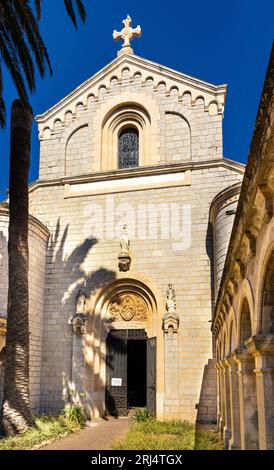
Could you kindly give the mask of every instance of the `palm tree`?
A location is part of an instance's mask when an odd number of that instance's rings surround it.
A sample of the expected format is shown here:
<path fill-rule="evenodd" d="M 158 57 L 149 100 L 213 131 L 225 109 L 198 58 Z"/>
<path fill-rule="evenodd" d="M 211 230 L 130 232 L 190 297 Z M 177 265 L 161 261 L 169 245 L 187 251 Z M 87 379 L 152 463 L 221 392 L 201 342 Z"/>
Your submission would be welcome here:
<path fill-rule="evenodd" d="M 35 14 L 27 0 L 0 0 L 0 124 L 3 128 L 5 124 L 5 105 L 2 94 L 3 90 L 1 61 L 5 64 L 10 73 L 18 92 L 20 100 L 15 100 L 12 105 L 11 118 L 9 203 L 10 211 L 8 253 L 9 257 L 9 274 L 8 307 L 6 346 L 6 360 L 4 384 L 4 395 L 0 417 L 1 434 L 10 435 L 24 431 L 33 423 L 29 399 L 29 329 L 28 306 L 28 176 L 30 160 L 30 140 L 33 115 L 28 100 L 27 86 L 31 92 L 35 89 L 35 64 L 38 68 L 39 72 L 43 78 L 47 68 L 52 72 L 48 54 L 39 30 L 39 21 L 41 17 L 42 0 L 35 0 Z M 77 26 L 75 11 L 73 0 L 64 0 L 66 10 L 74 25 Z M 86 17 L 85 9 L 81 0 L 75 0 L 77 10 L 83 23 Z"/>
<path fill-rule="evenodd" d="M 30 147 L 30 140 L 32 121 L 32 110 L 19 100 L 15 100 L 12 105 L 11 118 L 10 151 L 10 157 L 9 208 L 10 214 L 8 247 L 9 263 L 8 315 L 6 345 L 6 361 L 4 387 L 4 396 L 2 412 L 2 425 L 7 436 L 17 432 L 24 431 L 25 427 L 32 424 L 32 417 L 29 404 L 29 336 L 28 313 L 28 179 Z"/>
<path fill-rule="evenodd" d="M 41 17 L 42 0 L 34 0 L 35 8 L 35 14 L 30 4 L 29 0 L 0 0 L 0 126 L 5 127 L 5 105 L 3 99 L 2 73 L 1 62 L 5 64 L 14 82 L 20 99 L 23 103 L 28 104 L 28 99 L 27 86 L 32 93 L 35 89 L 35 65 L 37 66 L 41 77 L 45 77 L 46 67 L 52 72 L 49 58 L 46 47 L 40 33 L 39 26 L 39 21 Z M 82 0 L 64 0 L 66 10 L 74 25 L 77 29 L 77 20 L 75 10 L 74 1 L 82 22 L 85 22 L 86 16 L 86 12 Z M 31 54 L 33 53 L 35 60 L 35 64 Z"/>

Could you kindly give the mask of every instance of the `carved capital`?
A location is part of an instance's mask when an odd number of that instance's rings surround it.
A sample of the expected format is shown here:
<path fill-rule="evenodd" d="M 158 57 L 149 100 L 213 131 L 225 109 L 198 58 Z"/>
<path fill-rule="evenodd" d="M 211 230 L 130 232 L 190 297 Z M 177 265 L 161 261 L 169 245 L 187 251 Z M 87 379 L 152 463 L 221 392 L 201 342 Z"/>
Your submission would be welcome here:
<path fill-rule="evenodd" d="M 178 332 L 179 324 L 179 319 L 177 315 L 171 313 L 167 313 L 163 318 L 163 325 L 162 325 L 164 333 L 176 333 Z"/>
<path fill-rule="evenodd" d="M 253 206 L 249 212 L 248 215 L 248 220 L 247 220 L 245 233 L 248 234 L 248 238 L 254 238 L 256 239 L 262 227 L 264 219 L 264 212 L 261 207 L 257 207 Z"/>
<path fill-rule="evenodd" d="M 130 270 L 131 260 L 131 259 L 130 255 L 126 255 L 120 254 L 118 257 L 118 267 L 120 272 L 126 272 Z"/>
<path fill-rule="evenodd" d="M 77 335 L 77 336 L 81 336 L 85 335 L 86 331 L 87 317 L 85 314 L 77 313 L 71 317 L 69 321 L 69 323 L 72 327 L 73 333 Z"/>
<path fill-rule="evenodd" d="M 245 278 L 245 265 L 241 258 L 237 258 L 239 259 L 236 259 L 235 268 L 238 274 L 238 278 L 240 282 L 241 281 Z"/>

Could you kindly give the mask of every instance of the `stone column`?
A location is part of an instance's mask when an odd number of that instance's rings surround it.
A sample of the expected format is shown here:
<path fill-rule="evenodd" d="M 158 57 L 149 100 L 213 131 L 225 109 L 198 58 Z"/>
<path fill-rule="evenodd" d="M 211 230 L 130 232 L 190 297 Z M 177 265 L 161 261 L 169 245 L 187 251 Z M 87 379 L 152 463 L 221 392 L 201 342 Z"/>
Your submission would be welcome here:
<path fill-rule="evenodd" d="M 259 448 L 258 441 L 258 415 L 257 408 L 256 385 L 256 380 L 254 371 L 255 367 L 255 361 L 251 354 L 249 354 L 246 348 L 243 347 L 236 350 L 238 365 L 239 389 L 240 431 L 241 429 L 241 450 L 255 450 Z"/>
<path fill-rule="evenodd" d="M 226 424 L 226 400 L 225 379 L 225 371 L 223 363 L 223 361 L 219 361 L 220 375 L 220 410 L 221 414 L 220 421 L 220 427 L 219 432 L 223 435 Z"/>
<path fill-rule="evenodd" d="M 79 336 L 75 334 L 73 336 L 72 367 L 72 371 L 71 390 L 71 402 L 75 405 L 83 404 L 84 392 L 83 385 L 84 387 L 84 336 Z"/>
<path fill-rule="evenodd" d="M 259 432 L 259 446 L 260 450 L 274 450 L 274 335 L 256 335 L 245 343 L 248 350 L 255 356 L 255 367 L 257 394 L 258 420 Z"/>
<path fill-rule="evenodd" d="M 173 328 L 169 328 L 165 335 L 165 401 L 165 417 L 168 419 L 175 419 L 178 415 L 178 408 L 180 404 L 178 396 L 179 384 L 179 373 L 177 357 L 178 351 L 178 345 L 177 334 L 173 332 Z"/>
<path fill-rule="evenodd" d="M 221 426 L 222 406 L 221 387 L 221 369 L 219 363 L 216 363 L 216 367 L 217 381 L 217 428 L 219 433 L 221 433 L 222 429 Z"/>
<path fill-rule="evenodd" d="M 241 447 L 240 428 L 239 399 L 239 395 L 238 364 L 236 355 L 233 354 L 227 358 L 230 366 L 230 373 L 229 377 L 230 383 L 230 405 L 231 427 L 231 437 L 229 441 L 229 450 L 234 450 L 242 448 Z"/>
<path fill-rule="evenodd" d="M 223 437 L 226 444 L 227 446 L 231 435 L 231 427 L 230 406 L 230 388 L 229 390 L 230 382 L 230 369 L 228 361 L 225 358 L 222 362 L 223 369 L 224 383 L 224 405 L 225 425 L 223 431 Z"/>
<path fill-rule="evenodd" d="M 178 419 L 178 408 L 180 408 L 180 401 L 178 396 L 179 384 L 179 366 L 177 358 L 178 356 L 178 338 L 179 318 L 176 312 L 176 306 L 175 291 L 170 283 L 167 290 L 166 305 L 166 312 L 163 317 L 162 326 L 164 333 L 165 367 L 164 377 L 165 385 L 165 398 L 164 413 L 166 418 Z"/>
<path fill-rule="evenodd" d="M 84 349 L 85 345 L 85 338 L 87 318 L 84 314 L 75 314 L 70 320 L 70 325 L 71 323 L 73 333 L 72 338 L 72 359 L 71 372 L 70 395 L 70 402 L 74 405 L 80 405 L 85 407 L 84 375 L 85 363 Z"/>

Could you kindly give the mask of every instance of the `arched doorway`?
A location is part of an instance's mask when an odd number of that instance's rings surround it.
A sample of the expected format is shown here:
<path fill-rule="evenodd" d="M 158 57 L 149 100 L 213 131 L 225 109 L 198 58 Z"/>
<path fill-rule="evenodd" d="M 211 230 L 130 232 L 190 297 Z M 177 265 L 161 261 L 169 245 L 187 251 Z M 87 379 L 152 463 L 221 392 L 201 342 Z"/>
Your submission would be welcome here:
<path fill-rule="evenodd" d="M 93 416 L 101 416 L 107 413 L 115 415 L 125 415 L 131 407 L 144 406 L 149 408 L 152 414 L 158 417 L 163 417 L 164 369 L 163 356 L 164 352 L 163 343 L 162 318 L 164 313 L 164 302 L 155 284 L 149 279 L 132 271 L 129 278 L 128 273 L 120 273 L 115 281 L 102 288 L 93 300 L 93 311 L 90 316 L 89 327 L 90 336 L 92 340 L 90 345 L 93 350 L 91 365 L 93 378 L 89 381 L 92 388 L 92 399 Z"/>

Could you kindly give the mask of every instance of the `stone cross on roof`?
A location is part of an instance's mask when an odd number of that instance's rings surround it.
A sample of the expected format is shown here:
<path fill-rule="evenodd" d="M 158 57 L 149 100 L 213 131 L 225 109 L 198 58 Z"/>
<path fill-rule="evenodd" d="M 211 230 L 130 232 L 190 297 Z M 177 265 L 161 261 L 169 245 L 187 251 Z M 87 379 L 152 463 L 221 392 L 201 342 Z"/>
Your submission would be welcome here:
<path fill-rule="evenodd" d="M 130 46 L 130 41 L 135 37 L 140 37 L 141 35 L 141 28 L 139 25 L 135 28 L 131 27 L 132 22 L 131 17 L 127 14 L 127 18 L 123 20 L 124 28 L 119 32 L 118 33 L 115 29 L 113 33 L 113 38 L 116 40 L 122 39 L 124 42 L 122 46 L 122 49 L 118 52 L 118 56 L 127 53 L 133 54 L 133 50 Z"/>

